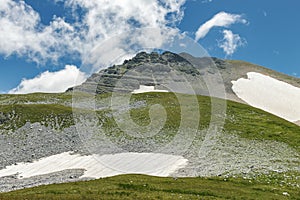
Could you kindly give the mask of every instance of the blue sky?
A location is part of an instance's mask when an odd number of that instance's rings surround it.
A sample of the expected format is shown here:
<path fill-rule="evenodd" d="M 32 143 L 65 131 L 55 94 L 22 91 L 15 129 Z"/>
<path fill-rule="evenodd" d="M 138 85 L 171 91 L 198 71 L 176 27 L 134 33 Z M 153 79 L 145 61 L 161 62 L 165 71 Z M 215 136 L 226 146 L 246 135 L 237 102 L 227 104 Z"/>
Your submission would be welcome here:
<path fill-rule="evenodd" d="M 196 30 L 198 26 L 206 21 L 215 13 L 222 11 L 233 13 L 244 14 L 250 25 L 242 25 L 238 24 L 230 26 L 230 29 L 237 33 L 242 37 L 246 39 L 247 43 L 244 47 L 239 48 L 233 55 L 227 58 L 248 61 L 268 67 L 278 71 L 292 75 L 294 73 L 300 74 L 300 25 L 298 20 L 300 19 L 300 13 L 298 10 L 300 7 L 300 1 L 294 0 L 278 0 L 274 1 L 268 0 L 233 0 L 229 1 L 223 0 L 215 0 L 210 3 L 203 4 L 201 1 L 188 1 L 186 5 L 185 17 L 179 26 L 181 30 L 189 31 L 191 34 Z M 224 54 L 221 49 L 217 48 L 216 40 L 222 37 L 220 33 L 220 28 L 216 28 L 211 31 L 207 37 L 199 42 L 207 49 L 212 48 L 209 52 L 212 56 L 224 58 Z"/>
<path fill-rule="evenodd" d="M 69 1 L 49 0 L 42 1 L 36 0 L 15 1 L 11 0 L 3 0 L 0 17 L 0 93 L 24 93 L 38 91 L 52 92 L 59 91 L 74 84 L 74 79 L 77 79 L 77 83 L 84 81 L 87 75 L 80 71 L 81 64 L 90 58 L 89 52 L 98 44 L 117 34 L 128 33 L 136 27 L 157 27 L 161 30 L 172 30 L 178 34 L 184 33 L 195 40 L 197 30 L 202 26 L 202 30 L 207 30 L 203 24 L 211 24 L 207 34 L 202 34 L 198 41 L 208 52 L 212 56 L 222 58 L 243 60 L 255 63 L 287 74 L 296 76 L 300 75 L 299 61 L 300 57 L 300 26 L 298 21 L 300 17 L 300 2 L 296 0 L 200 0 L 169 0 L 162 3 L 156 0 L 121 1 L 113 0 L 104 5 L 105 0 L 94 1 L 82 0 Z M 130 53 L 116 45 L 111 47 L 117 49 L 120 54 Z M 213 24 L 218 19 L 220 24 L 227 17 L 230 22 L 218 26 Z M 126 37 L 131 37 L 132 33 Z M 230 37 L 233 41 L 229 41 Z"/>

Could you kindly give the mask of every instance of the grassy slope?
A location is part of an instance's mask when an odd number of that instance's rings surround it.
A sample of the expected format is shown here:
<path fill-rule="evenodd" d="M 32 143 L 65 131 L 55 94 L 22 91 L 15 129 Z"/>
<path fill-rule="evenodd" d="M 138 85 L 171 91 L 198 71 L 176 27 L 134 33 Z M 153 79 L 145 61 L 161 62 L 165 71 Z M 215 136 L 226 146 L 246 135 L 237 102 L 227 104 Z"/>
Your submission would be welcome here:
<path fill-rule="evenodd" d="M 236 78 L 240 78 L 240 77 L 242 74 L 245 79 L 246 77 L 246 73 L 249 72 L 256 72 L 264 74 L 272 77 L 278 80 L 280 80 L 292 85 L 293 85 L 296 87 L 300 87 L 300 79 L 298 78 L 287 75 L 273 70 L 268 68 L 251 63 L 243 61 L 237 60 L 226 60 L 226 62 L 232 65 L 232 67 L 230 73 L 233 73 L 240 76 L 230 80 L 236 80 Z"/>
<path fill-rule="evenodd" d="M 52 185 L 28 189 L 4 194 L 0 194 L 0 199 L 102 199 L 148 199 L 177 199 L 181 196 L 185 199 L 197 198 L 202 195 L 206 199 L 230 198 L 235 199 L 284 199 L 283 192 L 287 192 L 291 195 L 292 199 L 299 199 L 300 194 L 298 188 L 290 186 L 280 186 L 280 180 L 286 175 L 276 174 L 272 177 L 263 177 L 251 182 L 238 178 L 225 181 L 218 178 L 207 179 L 197 178 L 187 178 L 175 180 L 171 178 L 161 178 L 137 175 L 127 175 L 114 177 L 87 182 L 71 183 L 59 185 Z M 258 109 L 243 104 L 227 101 L 227 116 L 224 131 L 228 133 L 235 133 L 245 138 L 263 140 L 274 140 L 286 143 L 295 148 L 300 153 L 300 129 L 298 126 Z M 18 104 L 16 100 L 12 105 L 2 105 L 0 100 L 0 113 L 14 113 L 19 121 L 18 126 L 22 126 L 26 121 L 37 122 L 45 118 L 50 118 L 54 116 L 60 116 L 59 118 L 67 120 L 66 126 L 70 125 L 72 121 L 72 108 L 61 105 L 53 104 L 45 105 L 41 104 L 37 105 L 33 104 Z M 132 102 L 140 101 L 146 99 L 146 107 L 135 108 L 130 111 L 133 120 L 142 125 L 147 125 L 150 121 L 148 115 L 150 105 L 158 103 L 164 105 L 168 114 L 167 122 L 164 128 L 166 130 L 174 129 L 178 128 L 180 117 L 180 111 L 178 102 L 173 94 L 165 93 L 149 93 L 145 94 L 133 95 Z M 205 129 L 208 125 L 210 121 L 210 98 L 199 96 L 198 99 L 200 107 L 201 120 L 199 126 L 200 129 Z M 108 128 L 115 125 L 113 119 L 107 118 L 101 118 Z M 33 96 L 26 97 L 20 96 L 16 97 L 12 96 L 8 98 L 20 99 L 33 98 Z M 98 111 L 100 117 L 109 110 Z M 188 99 L 180 106 L 189 106 Z M 296 184 L 300 185 L 300 180 L 295 180 Z M 9 97 L 1 96 L 2 100 Z M 46 99 L 48 94 L 43 94 Z M 57 100 L 62 97 L 56 96 Z M 110 95 L 104 95 L 105 98 Z"/>
<path fill-rule="evenodd" d="M 286 143 L 298 150 L 300 153 L 300 127 L 285 120 L 263 111 L 244 104 L 236 103 L 237 102 L 227 101 L 226 117 L 224 131 L 228 133 L 234 133 L 246 138 L 250 139 L 269 140 L 273 140 Z M 56 99 L 56 102 L 61 102 L 65 100 L 71 100 L 72 96 L 65 94 L 60 94 L 56 96 L 53 94 L 34 94 L 32 95 L 20 95 L 16 96 L 6 95 L 0 95 L 0 129 L 15 129 L 21 127 L 27 122 L 35 123 L 36 122 L 42 122 L 46 125 L 50 125 L 57 123 L 63 128 L 74 124 L 72 112 L 72 108 L 58 103 L 54 104 L 24 104 L 24 102 L 39 102 L 45 99 Z M 141 125 L 146 125 L 150 122 L 149 113 L 149 109 L 151 105 L 158 104 L 163 105 L 167 112 L 168 117 L 165 125 L 163 131 L 176 131 L 178 129 L 181 118 L 180 107 L 185 107 L 191 111 L 191 115 L 186 116 L 192 119 L 195 108 L 189 103 L 192 96 L 182 95 L 184 100 L 180 105 L 174 94 L 168 93 L 147 93 L 132 96 L 131 102 L 146 101 L 146 106 L 130 109 L 131 116 L 135 122 Z M 198 96 L 200 119 L 199 129 L 204 129 L 208 127 L 211 119 L 211 98 L 203 96 Z M 105 109 L 98 112 L 99 118 L 108 130 L 112 128 L 112 126 L 115 133 L 117 126 L 113 118 L 107 117 L 110 109 Z M 108 94 L 98 95 L 98 99 L 107 99 Z M 2 102 L 7 102 L 9 98 L 14 103 L 6 104 Z M 110 101 L 105 100 L 104 106 Z M 20 102 L 16 101 L 20 98 Z"/>
<path fill-rule="evenodd" d="M 224 127 L 227 133 L 237 133 L 242 137 L 250 139 L 267 140 L 273 140 L 286 143 L 298 150 L 300 153 L 300 127 L 292 123 L 273 115 L 259 109 L 254 108 L 247 105 L 228 101 L 228 104 L 226 122 Z"/>
<path fill-rule="evenodd" d="M 50 185 L 33 188 L 0 194 L 0 200 L 42 199 L 92 199 L 131 199 L 300 199 L 300 191 L 293 187 L 285 186 L 281 186 L 277 183 L 269 184 L 263 180 L 265 177 L 258 178 L 257 180 L 245 180 L 241 178 L 231 178 L 227 179 L 221 178 L 179 178 L 176 180 L 172 178 L 163 178 L 140 175 L 121 175 L 92 181 Z M 290 196 L 283 196 L 286 191 Z"/>
<path fill-rule="evenodd" d="M 14 130 L 25 125 L 26 122 L 34 123 L 39 122 L 47 126 L 54 125 L 53 128 L 57 125 L 60 125 L 61 128 L 65 127 L 69 127 L 70 125 L 74 124 L 72 116 L 72 108 L 61 105 L 55 104 L 14 104 L 10 105 L 0 105 L 0 110 L 2 121 L 0 124 L 0 128 L 8 130 Z"/>
<path fill-rule="evenodd" d="M 67 127 L 74 124 L 72 117 L 72 108 L 65 106 L 66 103 L 70 103 L 72 99 L 72 95 L 68 93 L 55 94 L 39 93 L 33 93 L 35 94 L 17 95 L 0 95 L 0 129 L 5 130 L 14 130 L 21 127 L 25 125 L 26 122 L 32 122 L 30 123 L 40 122 L 47 126 L 51 125 L 55 127 L 58 125 L 62 128 Z"/>
<path fill-rule="evenodd" d="M 0 125 L 0 129 L 13 129 L 21 127 L 27 122 L 42 122 L 46 125 L 50 125 L 54 123 L 59 123 L 62 127 L 67 127 L 74 124 L 72 117 L 72 108 L 61 104 L 61 103 L 67 100 L 71 102 L 72 94 L 40 94 L 22 95 L 0 95 L 0 120 L 2 119 Z M 300 151 L 300 127 L 285 120 L 263 111 L 244 104 L 236 103 L 237 102 L 227 101 L 226 117 L 224 131 L 237 134 L 248 139 L 273 140 L 286 143 Z M 180 105 L 174 94 L 168 93 L 148 93 L 146 94 L 133 95 L 131 102 L 142 101 L 146 101 L 146 106 L 130 109 L 131 116 L 136 123 L 142 125 L 146 125 L 150 122 L 149 113 L 149 107 L 154 104 L 158 104 L 163 105 L 167 112 L 168 117 L 163 130 L 178 130 L 180 119 L 180 106 L 185 106 L 191 110 L 191 114 L 195 113 L 193 105 L 189 105 L 190 101 L 189 99 L 194 97 L 182 94 L 184 101 Z M 211 117 L 211 102 L 209 97 L 199 96 L 198 97 L 201 118 L 199 126 L 199 129 L 204 129 L 208 127 Z M 116 131 L 117 126 L 112 118 L 108 118 L 106 114 L 111 111 L 107 109 L 98 112 L 100 119 L 108 129 Z M 47 99 L 52 99 L 57 103 L 45 104 L 33 104 L 36 102 L 41 102 Z M 110 95 L 104 94 L 97 97 L 99 99 L 107 98 Z M 57 122 L 53 122 L 55 116 L 57 116 Z M 23 104 L 27 102 L 31 104 Z"/>
<path fill-rule="evenodd" d="M 237 102 L 227 101 L 226 118 L 224 128 L 224 132 L 237 134 L 245 138 L 263 140 L 274 140 L 288 144 L 300 152 L 300 127 L 285 120 L 263 111 L 244 104 L 236 103 Z M 58 104 L 24 104 L 24 102 L 39 102 L 48 97 L 55 98 L 58 103 L 67 99 L 71 100 L 71 95 L 64 95 L 42 94 L 42 98 L 38 95 L 26 95 L 10 96 L 0 95 L 0 122 L 0 129 L 15 129 L 21 127 L 27 122 L 35 123 L 36 122 L 41 122 L 46 125 L 52 125 L 57 123 L 63 128 L 74 124 L 72 111 L 71 107 Z M 132 96 L 131 102 L 144 101 L 146 106 L 131 109 L 130 114 L 133 120 L 140 125 L 146 125 L 150 123 L 149 112 L 150 105 L 158 104 L 163 105 L 167 113 L 167 120 L 161 132 L 175 133 L 178 129 L 181 115 L 180 106 L 189 109 L 190 115 L 184 116 L 192 119 L 195 112 L 195 106 L 190 104 L 189 98 L 194 98 L 188 95 L 182 95 L 183 100 L 180 105 L 174 94 L 168 93 L 146 93 Z M 203 96 L 198 96 L 200 119 L 199 129 L 204 129 L 208 127 L 211 119 L 211 98 Z M 99 118 L 104 127 L 113 135 L 117 135 L 122 134 L 112 116 L 107 114 L 112 111 L 105 109 L 98 112 Z M 7 104 L 3 104 L 3 99 L 13 99 L 13 103 Z M 98 99 L 106 98 L 110 96 L 106 94 L 98 96 Z"/>
<path fill-rule="evenodd" d="M 45 102 L 49 102 L 61 104 L 65 104 L 67 102 L 72 100 L 72 94 L 70 93 L 34 93 L 32 94 L 22 94 L 20 95 L 0 94 L 0 105 L 3 104 L 22 104 L 30 102 L 31 103 Z"/>
<path fill-rule="evenodd" d="M 244 138 L 262 140 L 273 140 L 288 144 L 300 152 L 300 127 L 283 119 L 256 108 L 243 104 L 230 101 L 227 101 L 226 119 L 225 120 L 224 131 L 229 134 L 232 133 L 237 134 Z M 131 109 L 130 113 L 133 120 L 140 125 L 147 125 L 150 123 L 149 112 L 150 105 L 158 104 L 163 105 L 167 112 L 168 116 L 166 123 L 161 132 L 166 132 L 175 133 L 179 126 L 181 114 L 180 111 L 179 106 L 186 107 L 191 110 L 191 115 L 187 116 L 192 120 L 195 109 L 192 104 L 189 104 L 189 96 L 186 94 L 183 103 L 179 104 L 176 98 L 173 94 L 165 93 L 149 93 L 145 94 L 133 95 L 132 102 L 143 100 L 146 100 L 146 104 L 147 106 L 139 108 Z M 209 97 L 202 96 L 198 96 L 200 119 L 199 129 L 203 130 L 208 127 L 211 119 L 211 102 Z M 123 133 L 115 127 L 118 127 L 113 118 L 109 118 L 107 114 L 111 110 L 103 110 L 97 113 L 107 129 L 107 133 L 111 131 L 112 136 L 118 136 Z M 220 104 L 223 102 L 220 99 Z"/>

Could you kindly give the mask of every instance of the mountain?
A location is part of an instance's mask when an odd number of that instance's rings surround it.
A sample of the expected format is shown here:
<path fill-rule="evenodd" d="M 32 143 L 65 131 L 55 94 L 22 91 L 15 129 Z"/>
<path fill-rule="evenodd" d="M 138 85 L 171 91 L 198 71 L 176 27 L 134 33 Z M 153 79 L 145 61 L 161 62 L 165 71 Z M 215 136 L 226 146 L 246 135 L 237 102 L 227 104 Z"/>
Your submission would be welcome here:
<path fill-rule="evenodd" d="M 162 54 L 141 52 L 121 65 L 115 65 L 92 75 L 85 83 L 60 94 L 0 95 L 0 192 L 8 191 L 47 184 L 88 180 L 124 174 L 144 174 L 166 177 L 171 176 L 175 179 L 162 179 L 173 185 L 178 194 L 189 195 L 196 199 L 198 195 L 214 198 L 228 196 L 242 188 L 250 194 L 257 190 L 259 194 L 275 193 L 279 199 L 289 195 L 295 199 L 299 196 L 300 174 L 300 127 L 292 122 L 296 114 L 286 115 L 285 106 L 294 106 L 294 101 L 289 92 L 296 95 L 300 80 L 259 66 L 241 61 L 233 61 L 214 58 L 197 58 L 185 53 L 177 54 L 166 52 Z M 154 196 L 158 190 L 156 186 L 130 185 L 124 185 L 126 181 L 139 179 L 137 175 L 126 175 L 119 178 L 118 187 L 109 185 L 112 190 L 102 191 L 106 196 L 109 191 L 118 196 L 130 191 L 141 192 L 145 186 L 148 194 L 151 190 Z M 177 176 L 188 185 L 199 184 L 215 184 L 227 188 L 231 193 L 212 188 L 202 192 L 186 188 L 179 190 L 180 185 Z M 279 87 L 284 101 L 273 101 L 281 108 L 279 113 L 261 91 L 272 97 L 278 93 Z M 53 186 L 48 186 L 56 189 L 46 189 L 51 195 L 60 190 Z M 142 179 L 152 184 L 158 179 L 149 177 Z M 163 193 L 173 189 L 164 185 Z M 95 182 L 85 182 L 90 187 L 95 187 Z M 73 187 L 75 183 L 71 183 L 62 187 Z M 261 105 L 257 104 L 256 99 L 260 99 Z"/>
<path fill-rule="evenodd" d="M 300 79 L 283 74 L 270 69 L 243 61 L 229 60 L 224 60 L 212 57 L 213 58 L 205 57 L 193 57 L 192 55 L 185 53 L 176 54 L 171 52 L 166 52 L 159 54 L 154 52 L 150 53 L 141 52 L 131 59 L 126 61 L 121 65 L 115 65 L 92 75 L 84 84 L 78 87 L 82 90 L 89 92 L 96 92 L 92 89 L 96 84 L 97 86 L 96 94 L 108 92 L 112 92 L 115 82 L 125 74 L 133 70 L 135 73 L 132 78 L 133 82 L 131 87 L 139 88 L 136 84 L 136 80 L 141 81 L 140 85 L 156 85 L 158 86 L 164 83 L 160 76 L 165 77 L 165 73 L 169 73 L 172 71 L 178 71 L 183 73 L 186 75 L 190 75 L 189 78 L 193 76 L 202 79 L 210 74 L 218 73 L 222 76 L 228 97 L 231 100 L 241 101 L 232 90 L 232 85 L 231 81 L 241 78 L 246 78 L 248 72 L 256 72 L 267 75 L 297 87 L 300 87 Z M 150 74 L 151 72 L 158 76 L 154 80 L 149 78 L 145 79 L 141 78 L 140 75 L 146 76 Z M 208 91 L 199 91 L 199 94 L 205 93 Z M 137 66 L 139 71 L 134 70 Z"/>
<path fill-rule="evenodd" d="M 109 92 L 118 91 L 131 92 L 136 89 L 138 89 L 140 85 L 153 86 L 157 89 L 164 89 L 168 88 L 175 92 L 182 93 L 189 93 L 207 96 L 213 96 L 247 104 L 261 109 L 297 124 L 300 119 L 300 103 L 298 100 L 300 97 L 300 79 L 283 74 L 267 68 L 242 61 L 228 60 L 224 60 L 216 58 L 202 57 L 195 57 L 186 53 L 177 54 L 170 52 L 165 52 L 161 54 L 140 52 L 134 58 L 127 60 L 121 65 L 115 65 L 92 75 L 84 84 L 74 89 L 76 90 L 99 94 Z M 173 82 L 180 83 L 184 83 L 185 86 L 180 87 Z M 187 90 L 186 85 L 192 85 L 192 90 Z M 252 79 L 246 78 L 252 74 Z M 248 82 L 243 84 L 246 80 Z"/>

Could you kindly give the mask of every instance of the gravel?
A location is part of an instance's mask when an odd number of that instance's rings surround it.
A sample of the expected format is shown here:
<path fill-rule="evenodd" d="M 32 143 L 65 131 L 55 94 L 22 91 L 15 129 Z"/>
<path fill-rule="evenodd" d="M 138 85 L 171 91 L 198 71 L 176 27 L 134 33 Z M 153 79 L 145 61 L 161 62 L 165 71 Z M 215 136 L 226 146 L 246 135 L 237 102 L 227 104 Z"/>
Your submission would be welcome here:
<path fill-rule="evenodd" d="M 177 141 L 160 141 L 162 145 L 165 142 L 165 149 L 151 138 L 131 141 L 125 139 L 121 139 L 116 143 L 108 138 L 100 134 L 95 137 L 92 137 L 99 128 L 91 125 L 87 122 L 78 129 L 74 125 L 61 131 L 40 125 L 39 123 L 32 124 L 28 123 L 14 132 L 0 134 L 0 169 L 21 162 L 32 162 L 38 159 L 70 151 L 76 153 L 84 155 L 98 154 L 100 155 L 127 152 L 152 152 L 163 153 L 182 156 L 189 160 L 188 165 L 170 176 L 179 177 L 232 175 L 242 175 L 246 177 L 256 174 L 260 174 L 267 173 L 271 171 L 278 172 L 293 171 L 300 171 L 300 157 L 298 153 L 286 144 L 273 141 L 260 141 L 244 139 L 236 135 L 216 131 L 213 137 L 205 137 L 205 131 L 197 133 L 193 141 L 188 141 L 186 135 L 177 138 Z M 0 178 L 0 192 L 4 192 L 19 189 L 41 185 L 74 181 L 85 180 L 79 177 L 84 174 L 84 169 L 78 169 L 74 170 L 66 170 L 44 175 L 21 179 L 16 178 L 16 175 Z"/>
<path fill-rule="evenodd" d="M 80 139 L 77 134 L 76 130 L 74 126 L 69 128 L 64 129 L 64 131 L 53 130 L 52 128 L 43 126 L 38 123 L 33 124 L 27 123 L 25 125 L 14 132 L 0 134 L 0 169 L 2 169 L 6 166 L 14 164 L 20 162 L 31 162 L 40 158 L 49 156 L 57 154 L 68 151 L 72 151 L 82 153 L 86 153 L 86 152 Z"/>

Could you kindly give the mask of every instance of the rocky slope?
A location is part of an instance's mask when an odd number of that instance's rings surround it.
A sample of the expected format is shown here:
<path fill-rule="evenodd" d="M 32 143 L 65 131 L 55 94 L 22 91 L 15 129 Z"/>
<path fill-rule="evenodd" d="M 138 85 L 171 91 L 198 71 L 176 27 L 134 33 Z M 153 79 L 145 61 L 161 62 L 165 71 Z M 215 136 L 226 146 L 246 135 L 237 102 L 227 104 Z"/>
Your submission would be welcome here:
<path fill-rule="evenodd" d="M 131 105 L 121 107 L 117 110 L 119 117 L 129 111 L 132 115 L 133 120 L 140 125 L 146 124 L 149 119 L 148 112 L 151 106 L 159 103 L 164 106 L 168 115 L 165 125 L 157 134 L 147 137 L 134 137 L 120 128 L 115 122 L 106 96 L 98 96 L 103 105 L 97 108 L 96 115 L 100 120 L 98 121 L 90 115 L 93 111 L 88 113 L 81 123 L 59 123 L 60 121 L 48 123 L 53 113 L 57 113 L 58 120 L 61 117 L 72 120 L 72 117 L 67 117 L 56 112 L 57 107 L 50 107 L 49 117 L 45 116 L 40 117 L 48 113 L 35 113 L 35 115 L 28 115 L 27 122 L 20 124 L 17 119 L 15 125 L 8 130 L 1 128 L 0 143 L 0 170 L 20 162 L 30 163 L 42 158 L 70 151 L 76 154 L 87 155 L 95 154 L 102 155 L 130 152 L 140 153 L 145 152 L 161 153 L 182 156 L 188 160 L 188 165 L 172 174 L 170 176 L 230 176 L 241 175 L 252 178 L 259 174 L 266 174 L 270 172 L 299 172 L 300 160 L 299 153 L 300 131 L 298 127 L 277 117 L 243 104 L 228 102 L 226 120 L 223 129 L 216 129 L 212 135 L 207 133 L 210 120 L 209 98 L 199 96 L 201 119 L 198 130 L 194 130 L 190 127 L 186 127 L 183 132 L 178 131 L 181 119 L 180 108 L 189 107 L 190 115 L 193 119 L 194 105 L 187 101 L 183 104 L 179 105 L 173 95 L 168 93 L 153 93 L 151 94 L 136 94 Z M 23 179 L 19 179 L 16 173 L 0 178 L 0 192 L 46 184 L 82 180 L 81 176 L 86 172 L 84 168 L 77 169 L 67 169 L 53 173 L 41 175 Z M 18 104 L 14 104 L 10 110 L 0 110 L 4 116 L 11 116 L 22 121 L 22 111 L 17 109 Z M 32 109 L 38 108 L 40 104 L 29 104 Z M 37 121 L 36 115 L 39 115 L 40 122 Z M 14 111 L 14 115 L 7 115 Z M 14 120 L 9 119 L 13 125 Z M 7 107 L 3 105 L 0 109 Z"/>

